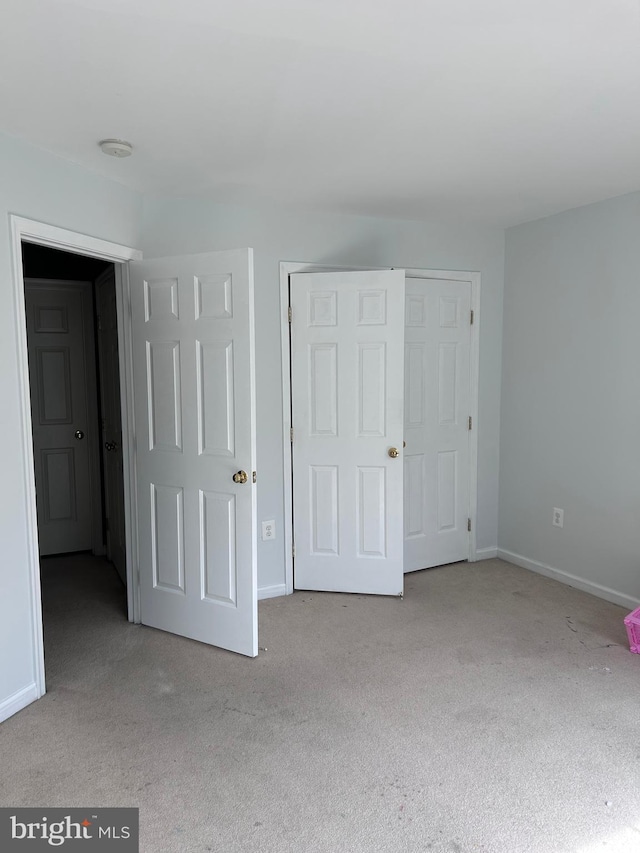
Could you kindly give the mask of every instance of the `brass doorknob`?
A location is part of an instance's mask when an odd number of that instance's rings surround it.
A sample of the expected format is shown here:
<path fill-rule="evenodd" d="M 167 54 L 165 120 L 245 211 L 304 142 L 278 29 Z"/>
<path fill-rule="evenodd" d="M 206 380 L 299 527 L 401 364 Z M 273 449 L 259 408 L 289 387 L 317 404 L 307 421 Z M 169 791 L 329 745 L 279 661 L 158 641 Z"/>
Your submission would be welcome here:
<path fill-rule="evenodd" d="M 244 484 L 248 481 L 248 476 L 246 472 L 241 470 L 234 474 L 232 479 L 235 483 Z"/>
<path fill-rule="evenodd" d="M 398 457 L 399 453 L 398 449 L 396 447 L 393 447 L 389 448 L 388 453 L 389 457 L 394 458 Z"/>

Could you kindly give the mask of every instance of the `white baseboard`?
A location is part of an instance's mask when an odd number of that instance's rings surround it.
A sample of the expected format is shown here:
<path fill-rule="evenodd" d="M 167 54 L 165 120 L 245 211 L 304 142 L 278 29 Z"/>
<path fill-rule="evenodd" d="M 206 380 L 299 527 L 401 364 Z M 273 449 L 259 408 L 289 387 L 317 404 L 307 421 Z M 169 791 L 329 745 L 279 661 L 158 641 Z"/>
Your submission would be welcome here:
<path fill-rule="evenodd" d="M 286 595 L 286 584 L 279 584 L 277 585 L 269 586 L 258 588 L 258 600 L 260 600 L 282 596 Z"/>
<path fill-rule="evenodd" d="M 499 558 L 518 566 L 553 579 L 570 586 L 581 590 L 630 610 L 637 608 L 640 602 L 632 597 L 597 583 L 558 569 L 507 550 L 499 548 L 498 553 Z"/>
<path fill-rule="evenodd" d="M 19 711 L 39 698 L 36 684 L 33 683 L 11 695 L 0 704 L 0 723 L 7 719 Z"/>
<path fill-rule="evenodd" d="M 495 559 L 498 555 L 498 547 L 494 547 L 490 548 L 476 549 L 476 560 L 479 561 L 489 559 Z"/>

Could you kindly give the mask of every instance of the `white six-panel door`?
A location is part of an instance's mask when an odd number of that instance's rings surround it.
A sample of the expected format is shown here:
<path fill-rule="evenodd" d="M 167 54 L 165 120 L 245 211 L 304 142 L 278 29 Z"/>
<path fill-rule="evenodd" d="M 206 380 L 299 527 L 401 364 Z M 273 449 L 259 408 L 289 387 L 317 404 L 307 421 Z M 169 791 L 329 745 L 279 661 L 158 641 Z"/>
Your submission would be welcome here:
<path fill-rule="evenodd" d="M 412 571 L 467 559 L 469 555 L 469 460 L 471 283 L 460 281 L 407 278 L 405 313 L 405 440 L 404 469 L 405 571 Z"/>
<path fill-rule="evenodd" d="M 131 262 L 131 292 L 136 441 L 136 464 L 141 613 L 142 623 L 251 656 L 258 653 L 257 610 L 255 466 L 255 392 L 253 342 L 253 262 L 251 249 Z M 242 470 L 247 482 L 237 482 L 232 478 Z"/>
<path fill-rule="evenodd" d="M 27 328 L 39 542 L 40 556 L 93 548 L 93 504 L 99 497 L 99 485 L 92 481 L 92 456 L 96 451 L 98 436 L 90 434 L 95 425 L 90 416 L 88 390 L 95 388 L 94 364 L 87 364 L 87 357 L 92 351 L 92 331 L 91 286 L 88 282 L 68 283 L 26 279 L 25 285 L 26 324 Z"/>
<path fill-rule="evenodd" d="M 291 340 L 295 558 L 294 587 L 304 589 L 400 595 L 403 589 L 403 533 L 402 494 L 404 270 L 386 271 L 294 274 L 291 278 L 292 336 Z"/>

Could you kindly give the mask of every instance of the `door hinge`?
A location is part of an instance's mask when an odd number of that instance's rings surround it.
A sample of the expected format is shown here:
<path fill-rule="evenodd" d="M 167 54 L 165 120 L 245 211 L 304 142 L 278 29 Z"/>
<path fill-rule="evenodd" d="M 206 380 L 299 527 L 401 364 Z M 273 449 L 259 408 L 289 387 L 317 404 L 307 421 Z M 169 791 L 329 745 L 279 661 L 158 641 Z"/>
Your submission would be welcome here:
<path fill-rule="evenodd" d="M 475 310 L 471 309 L 470 314 L 470 324 L 473 325 L 474 323 L 474 311 Z"/>
<path fill-rule="evenodd" d="M 252 476 L 252 482 L 255 483 L 257 482 L 257 472 L 255 471 L 253 471 Z"/>
<path fill-rule="evenodd" d="M 472 519 L 468 518 L 467 528 L 468 532 L 471 532 L 471 520 Z"/>
<path fill-rule="evenodd" d="M 291 323 L 292 323 L 292 307 L 290 306 L 288 306 L 288 322 Z"/>
<path fill-rule="evenodd" d="M 472 416 L 469 416 L 468 421 L 468 429 L 469 431 L 472 430 Z"/>
<path fill-rule="evenodd" d="M 296 553 L 295 545 L 296 544 L 292 543 L 292 557 L 295 558 L 295 551 Z"/>
<path fill-rule="evenodd" d="M 101 316 L 99 315 L 97 315 L 97 327 L 98 331 L 102 331 L 102 327 Z"/>
<path fill-rule="evenodd" d="M 294 439 L 294 430 L 292 427 L 290 430 L 290 442 L 293 443 Z"/>

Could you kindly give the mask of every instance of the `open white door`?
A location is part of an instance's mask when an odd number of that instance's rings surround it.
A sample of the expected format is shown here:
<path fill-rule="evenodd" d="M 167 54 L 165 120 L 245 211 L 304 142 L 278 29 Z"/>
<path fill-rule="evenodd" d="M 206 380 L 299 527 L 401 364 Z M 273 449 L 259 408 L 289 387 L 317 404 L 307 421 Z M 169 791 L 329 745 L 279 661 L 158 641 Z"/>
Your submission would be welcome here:
<path fill-rule="evenodd" d="M 250 656 L 258 654 L 257 611 L 255 446 L 255 404 L 252 249 L 130 262 L 136 438 L 136 464 L 141 614 L 141 623 Z"/>
<path fill-rule="evenodd" d="M 468 559 L 470 542 L 468 522 L 470 512 L 469 465 L 470 441 L 470 392 L 471 284 L 464 281 L 408 278 L 406 285 L 405 372 L 405 433 L 406 447 L 404 456 L 405 572 L 413 571 Z"/>
<path fill-rule="evenodd" d="M 291 330 L 294 526 L 295 547 L 294 587 L 300 589 L 396 595 L 403 593 L 403 358 L 405 274 L 404 270 L 359 272 L 305 273 L 291 275 Z"/>

